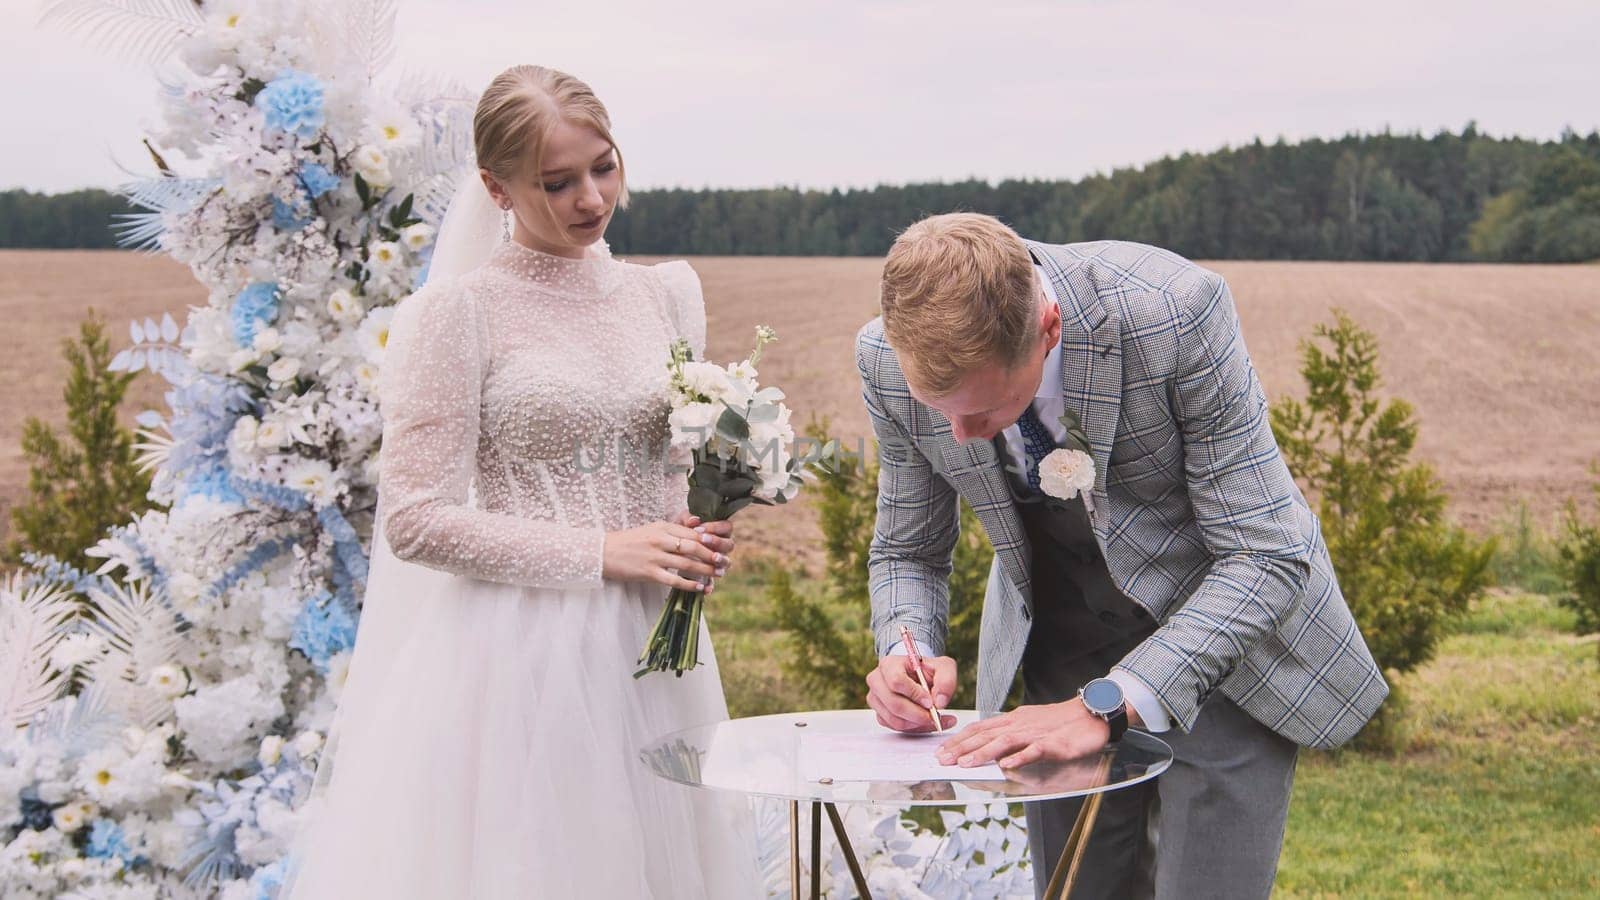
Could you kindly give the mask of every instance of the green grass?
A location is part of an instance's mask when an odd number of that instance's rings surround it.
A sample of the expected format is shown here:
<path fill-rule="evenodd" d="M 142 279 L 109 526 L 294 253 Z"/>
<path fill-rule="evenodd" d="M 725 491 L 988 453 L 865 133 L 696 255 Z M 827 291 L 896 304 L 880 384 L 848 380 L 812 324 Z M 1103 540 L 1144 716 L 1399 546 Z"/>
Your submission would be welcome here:
<path fill-rule="evenodd" d="M 1491 595 L 1440 648 L 1436 659 L 1404 680 L 1406 751 L 1393 756 L 1308 754 L 1302 756 L 1278 881 L 1280 897 L 1571 897 L 1600 895 L 1600 674 L 1592 639 L 1580 640 L 1571 634 L 1571 615 L 1540 595 Z"/>
<path fill-rule="evenodd" d="M 1406 704 L 1398 725 L 1405 749 L 1393 755 L 1304 753 L 1301 758 L 1278 881 L 1277 897 L 1600 897 L 1600 671 L 1594 637 L 1576 638 L 1573 614 L 1543 595 L 1493 593 L 1456 627 L 1431 662 L 1401 681 Z M 708 610 L 732 716 L 811 708 L 812 704 L 783 682 L 780 665 L 786 650 L 763 589 L 773 564 L 746 558 L 720 585 Z M 841 615 L 865 622 L 864 610 L 840 610 Z M 797 590 L 813 590 L 815 584 L 797 580 Z"/>

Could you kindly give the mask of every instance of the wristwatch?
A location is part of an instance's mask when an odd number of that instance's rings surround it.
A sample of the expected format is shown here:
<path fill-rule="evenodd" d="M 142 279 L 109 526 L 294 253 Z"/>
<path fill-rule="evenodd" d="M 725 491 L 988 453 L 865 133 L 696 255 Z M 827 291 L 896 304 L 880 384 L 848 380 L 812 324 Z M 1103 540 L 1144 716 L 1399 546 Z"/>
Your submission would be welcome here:
<path fill-rule="evenodd" d="M 1108 743 L 1117 743 L 1128 728 L 1128 716 L 1126 710 L 1124 693 L 1120 685 L 1112 679 L 1102 677 L 1091 681 L 1080 689 L 1079 695 L 1086 709 L 1092 714 L 1106 721 L 1110 728 Z"/>

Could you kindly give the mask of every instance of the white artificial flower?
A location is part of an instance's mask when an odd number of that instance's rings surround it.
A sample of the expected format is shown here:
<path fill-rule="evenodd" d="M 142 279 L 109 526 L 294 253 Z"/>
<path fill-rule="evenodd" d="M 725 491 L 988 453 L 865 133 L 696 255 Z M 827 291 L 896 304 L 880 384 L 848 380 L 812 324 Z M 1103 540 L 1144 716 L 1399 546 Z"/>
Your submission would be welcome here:
<path fill-rule="evenodd" d="M 270 327 L 264 327 L 257 332 L 252 343 L 252 348 L 258 353 L 263 354 L 275 352 L 282 346 L 282 336 L 276 328 Z"/>
<path fill-rule="evenodd" d="M 327 664 L 327 673 L 325 677 L 331 699 L 336 702 L 340 697 L 348 678 L 351 654 L 348 650 L 330 657 Z"/>
<path fill-rule="evenodd" d="M 307 730 L 298 735 L 292 743 L 296 751 L 302 758 L 309 758 L 320 750 L 323 744 L 323 738 L 319 732 L 312 730 Z"/>
<path fill-rule="evenodd" d="M 346 289 L 341 288 L 334 291 L 327 297 L 327 309 L 332 318 L 341 323 L 350 324 L 360 320 L 364 312 L 361 302 Z"/>
<path fill-rule="evenodd" d="M 374 187 L 387 187 L 393 179 L 387 154 L 377 146 L 369 144 L 361 147 L 357 150 L 354 159 L 354 165 L 359 175 L 369 184 Z"/>
<path fill-rule="evenodd" d="M 377 366 L 382 364 L 389 337 L 389 332 L 394 313 L 394 307 L 383 307 L 370 311 L 357 330 L 357 342 L 366 360 Z"/>
<path fill-rule="evenodd" d="M 259 423 L 255 433 L 256 445 L 263 449 L 277 449 L 287 446 L 291 440 L 287 429 L 280 423 L 274 420 L 264 420 Z"/>
<path fill-rule="evenodd" d="M 253 416 L 245 415 L 236 420 L 229 439 L 232 447 L 242 451 L 248 451 L 255 448 L 260 421 Z"/>
<path fill-rule="evenodd" d="M 63 639 L 54 649 L 50 656 L 51 665 L 61 671 L 67 671 L 80 664 L 96 658 L 105 650 L 106 642 L 101 637 L 85 634 L 72 634 Z"/>
<path fill-rule="evenodd" d="M 369 362 L 361 362 L 356 365 L 353 370 L 357 383 L 364 390 L 370 394 L 376 393 L 379 384 L 380 370 L 377 366 Z"/>
<path fill-rule="evenodd" d="M 286 356 L 275 361 L 267 368 L 267 374 L 270 381 L 280 384 L 285 383 L 294 378 L 300 371 L 302 364 L 300 359 L 290 356 Z"/>
<path fill-rule="evenodd" d="M 682 372 L 683 382 L 689 393 L 716 402 L 722 402 L 733 395 L 735 388 L 727 370 L 712 363 L 693 361 L 683 363 Z"/>
<path fill-rule="evenodd" d="M 226 362 L 227 370 L 235 374 L 242 372 L 258 362 L 260 354 L 252 348 L 241 348 L 228 355 Z"/>
<path fill-rule="evenodd" d="M 75 832 L 84 825 L 85 821 L 78 807 L 72 803 L 56 808 L 51 815 L 55 827 L 64 833 Z"/>
<path fill-rule="evenodd" d="M 285 482 L 286 486 L 307 496 L 318 507 L 329 505 L 338 498 L 337 482 L 333 471 L 327 462 L 314 459 L 303 459 L 292 465 L 285 474 Z"/>
<path fill-rule="evenodd" d="M 241 767 L 253 758 L 266 728 L 284 712 L 280 694 L 275 691 L 264 691 L 253 673 L 238 676 L 220 683 L 201 687 L 193 693 L 174 702 L 178 726 L 185 737 L 184 744 L 202 764 L 225 770 Z"/>
<path fill-rule="evenodd" d="M 368 115 L 365 132 L 367 141 L 372 145 L 394 151 L 412 146 L 419 140 L 421 130 L 416 120 L 401 103 L 379 101 L 376 108 Z"/>
<path fill-rule="evenodd" d="M 257 759 L 264 768 L 270 768 L 276 766 L 282 756 L 282 752 L 285 742 L 281 736 L 275 735 L 268 735 L 262 741 L 257 754 Z"/>
<path fill-rule="evenodd" d="M 425 223 L 416 223 L 405 228 L 400 235 L 401 242 L 412 251 L 419 251 L 425 248 L 433 238 L 434 234 L 433 228 Z"/>
<path fill-rule="evenodd" d="M 376 274 L 387 274 L 399 265 L 403 257 L 402 248 L 398 243 L 387 241 L 375 241 L 368 247 L 368 265 Z"/>
<path fill-rule="evenodd" d="M 164 664 L 153 669 L 146 681 L 147 685 L 163 697 L 174 698 L 181 696 L 188 690 L 189 678 L 180 667 L 169 664 Z"/>
<path fill-rule="evenodd" d="M 1086 504 L 1091 502 L 1090 497 L 1095 481 L 1095 467 L 1093 459 L 1088 454 L 1076 449 L 1059 448 L 1046 455 L 1039 465 L 1040 487 L 1048 495 L 1056 498 L 1069 500 L 1082 494 Z"/>
<path fill-rule="evenodd" d="M 715 426 L 724 409 L 718 403 L 691 403 L 671 412 L 669 416 L 669 423 L 672 429 L 671 444 L 678 447 L 698 448 L 708 441 L 715 433 Z"/>

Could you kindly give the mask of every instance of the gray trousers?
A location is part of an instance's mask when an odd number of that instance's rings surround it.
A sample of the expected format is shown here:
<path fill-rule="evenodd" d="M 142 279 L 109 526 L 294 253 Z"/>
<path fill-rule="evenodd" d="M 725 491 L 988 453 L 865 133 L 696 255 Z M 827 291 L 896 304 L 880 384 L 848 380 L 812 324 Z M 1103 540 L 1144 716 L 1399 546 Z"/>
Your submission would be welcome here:
<path fill-rule="evenodd" d="M 1159 735 L 1174 749 L 1174 765 L 1152 782 L 1105 794 L 1071 898 L 1264 898 L 1270 895 L 1280 854 L 1298 747 L 1265 727 L 1220 694 L 1215 694 L 1202 710 L 1191 734 L 1175 730 Z M 1036 895 L 1042 897 L 1081 806 L 1081 799 L 1025 804 Z"/>

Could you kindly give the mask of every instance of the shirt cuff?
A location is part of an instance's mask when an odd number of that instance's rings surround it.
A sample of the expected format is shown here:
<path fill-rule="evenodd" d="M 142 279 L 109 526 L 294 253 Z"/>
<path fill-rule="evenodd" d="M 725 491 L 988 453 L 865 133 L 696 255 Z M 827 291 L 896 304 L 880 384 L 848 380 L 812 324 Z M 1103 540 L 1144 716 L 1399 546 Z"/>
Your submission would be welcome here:
<path fill-rule="evenodd" d="M 1138 714 L 1142 721 L 1141 729 L 1151 733 L 1160 733 L 1170 730 L 1171 726 L 1170 716 L 1154 692 L 1135 676 L 1121 669 L 1113 669 L 1106 677 L 1118 684 L 1123 690 L 1126 703 Z"/>
<path fill-rule="evenodd" d="M 885 655 L 888 656 L 905 656 L 909 655 L 906 649 L 903 645 L 904 641 L 897 641 L 890 645 Z"/>

